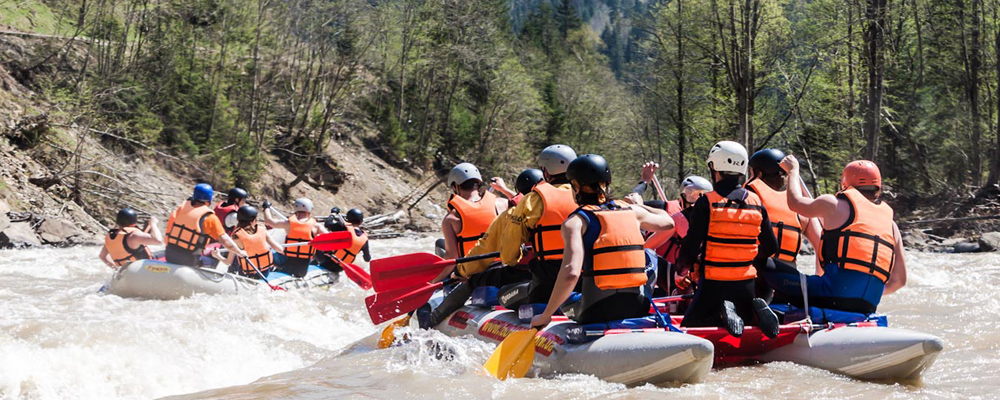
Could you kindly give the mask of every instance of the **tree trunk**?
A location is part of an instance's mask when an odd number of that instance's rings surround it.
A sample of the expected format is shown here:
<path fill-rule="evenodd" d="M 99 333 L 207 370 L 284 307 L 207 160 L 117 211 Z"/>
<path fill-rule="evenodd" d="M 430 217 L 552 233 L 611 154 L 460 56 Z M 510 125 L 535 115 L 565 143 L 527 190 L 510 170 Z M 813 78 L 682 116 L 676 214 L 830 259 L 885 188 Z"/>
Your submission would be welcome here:
<path fill-rule="evenodd" d="M 675 0 L 677 4 L 677 18 L 676 43 L 677 49 L 675 73 L 676 85 L 676 106 L 677 117 L 676 124 L 677 130 L 678 174 L 678 182 L 683 181 L 686 172 L 684 162 L 686 133 L 685 129 L 686 125 L 684 110 L 685 110 L 684 93 L 684 79 L 685 55 L 684 50 L 683 9 L 682 0 Z"/>
<path fill-rule="evenodd" d="M 865 31 L 866 57 L 868 72 L 867 97 L 867 109 L 865 115 L 865 135 L 868 141 L 864 153 L 864 158 L 876 161 L 878 154 L 881 123 L 881 111 L 883 99 L 885 36 L 885 25 L 886 11 L 888 0 L 867 0 L 866 16 L 867 24 Z"/>
<path fill-rule="evenodd" d="M 989 177 L 987 183 L 989 186 L 997 184 L 1000 179 L 1000 83 L 996 88 L 997 114 L 996 129 L 995 136 L 996 140 L 995 147 L 992 153 L 992 157 Z M 994 31 L 994 41 L 995 49 L 1000 53 L 1000 30 Z M 998 22 L 997 9 L 997 5 L 994 3 L 993 14 L 994 25 Z M 1000 62 L 996 62 L 996 73 L 999 80 L 1000 78 Z"/>

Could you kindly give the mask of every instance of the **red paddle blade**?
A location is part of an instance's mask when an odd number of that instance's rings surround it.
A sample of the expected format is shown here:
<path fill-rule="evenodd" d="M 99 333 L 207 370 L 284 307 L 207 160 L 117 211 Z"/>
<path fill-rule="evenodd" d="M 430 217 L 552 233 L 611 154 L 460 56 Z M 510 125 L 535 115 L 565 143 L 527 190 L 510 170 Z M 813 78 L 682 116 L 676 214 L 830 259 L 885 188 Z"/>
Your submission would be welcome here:
<path fill-rule="evenodd" d="M 364 290 L 368 290 L 372 288 L 372 280 L 368 273 L 359 266 L 341 261 L 340 264 L 344 271 L 346 276 Z"/>
<path fill-rule="evenodd" d="M 353 241 L 351 233 L 347 231 L 339 231 L 319 235 L 308 243 L 315 249 L 321 251 L 334 251 L 349 248 Z"/>
<path fill-rule="evenodd" d="M 371 260 L 370 267 L 372 282 L 377 292 L 384 292 L 417 286 L 425 284 L 438 275 L 444 267 L 451 265 L 451 260 L 445 260 L 433 254 L 427 253 L 416 253 Z"/>
<path fill-rule="evenodd" d="M 443 286 L 441 282 L 433 284 L 427 284 L 423 286 L 415 288 L 405 288 L 387 292 L 377 293 L 366 298 L 365 302 L 372 322 L 377 325 L 403 314 L 417 309 L 427 302 L 435 291 Z"/>

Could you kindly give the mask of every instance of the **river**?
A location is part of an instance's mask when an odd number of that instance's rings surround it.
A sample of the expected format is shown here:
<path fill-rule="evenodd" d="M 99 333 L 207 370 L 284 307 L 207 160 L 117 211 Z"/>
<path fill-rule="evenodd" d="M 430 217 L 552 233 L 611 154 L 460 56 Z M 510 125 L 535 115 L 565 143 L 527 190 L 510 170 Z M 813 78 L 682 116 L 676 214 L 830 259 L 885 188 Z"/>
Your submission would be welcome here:
<path fill-rule="evenodd" d="M 586 376 L 567 375 L 549 379 L 526 379 L 498 382 L 481 374 L 481 365 L 493 348 L 473 339 L 452 339 L 435 332 L 419 332 L 412 343 L 385 350 L 372 350 L 370 336 L 376 332 L 363 308 L 364 293 L 346 278 L 331 290 L 279 292 L 194 297 L 175 301 L 142 301 L 97 293 L 112 273 L 96 257 L 97 247 L 0 251 L 0 301 L 3 305 L 0 320 L 0 398 L 51 399 L 129 399 L 174 396 L 181 398 L 487 398 L 758 398 L 827 397 L 850 398 L 991 398 L 1000 393 L 1000 336 L 995 331 L 1000 314 L 996 288 L 1000 283 L 1000 253 L 964 255 L 908 253 L 909 285 L 884 300 L 879 310 L 889 315 L 890 325 L 934 334 L 944 339 L 947 347 L 918 385 L 861 382 L 817 369 L 782 362 L 714 370 L 704 383 L 665 388 L 650 386 L 628 388 Z M 406 237 L 371 242 L 375 257 L 430 250 L 433 237 Z M 434 357 L 434 346 L 447 346 L 455 357 L 441 361 Z"/>

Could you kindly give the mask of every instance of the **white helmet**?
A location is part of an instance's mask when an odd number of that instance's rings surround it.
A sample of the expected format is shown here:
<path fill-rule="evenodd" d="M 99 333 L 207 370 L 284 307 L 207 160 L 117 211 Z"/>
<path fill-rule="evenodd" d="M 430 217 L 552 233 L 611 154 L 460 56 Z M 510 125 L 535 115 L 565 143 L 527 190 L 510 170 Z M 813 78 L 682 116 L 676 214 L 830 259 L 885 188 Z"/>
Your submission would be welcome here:
<path fill-rule="evenodd" d="M 481 183 L 483 180 L 481 175 L 477 167 L 470 163 L 460 163 L 453 168 L 448 175 L 447 179 L 447 183 L 449 187 L 456 185 L 460 185 L 469 180 L 475 179 Z"/>
<path fill-rule="evenodd" d="M 697 190 L 697 191 L 710 192 L 714 190 L 713 185 L 707 179 L 700 176 L 692 175 L 687 177 L 682 181 L 681 186 L 682 191 Z"/>
<path fill-rule="evenodd" d="M 307 198 L 300 198 L 295 200 L 293 204 L 293 208 L 295 212 L 311 212 L 313 208 L 313 202 Z"/>
<path fill-rule="evenodd" d="M 706 161 L 710 168 L 718 172 L 726 172 L 746 175 L 748 160 L 748 153 L 745 147 L 738 143 L 731 141 L 720 141 L 710 151 L 710 153 Z"/>
<path fill-rule="evenodd" d="M 577 158 L 577 154 L 573 149 L 565 145 L 558 144 L 549 146 L 542 150 L 537 159 L 538 167 L 550 175 L 558 175 L 566 172 L 570 162 Z"/>

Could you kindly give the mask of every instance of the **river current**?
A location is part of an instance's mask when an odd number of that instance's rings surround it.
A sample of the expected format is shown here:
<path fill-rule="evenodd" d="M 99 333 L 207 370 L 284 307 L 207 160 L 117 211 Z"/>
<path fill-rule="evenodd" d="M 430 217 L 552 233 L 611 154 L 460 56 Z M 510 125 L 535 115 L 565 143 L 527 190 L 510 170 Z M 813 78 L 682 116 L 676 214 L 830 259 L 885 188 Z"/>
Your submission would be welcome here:
<path fill-rule="evenodd" d="M 246 293 L 238 295 L 197 296 L 175 301 L 135 300 L 97 293 L 112 274 L 96 257 L 99 247 L 78 247 L 66 249 L 3 250 L 0 260 L 0 399 L 140 399 L 161 397 L 246 399 L 251 398 L 509 398 L 554 399 L 577 398 L 768 398 L 819 397 L 900 399 L 945 398 L 1000 398 L 1000 335 L 996 334 L 1000 313 L 997 287 L 1000 283 L 1000 253 L 963 255 L 908 253 L 908 286 L 883 300 L 879 311 L 888 314 L 891 326 L 931 333 L 945 339 L 945 350 L 918 384 L 889 384 L 858 381 L 824 371 L 783 362 L 714 370 L 704 383 L 670 387 L 645 386 L 630 388 L 579 375 L 497 382 L 480 371 L 493 346 L 468 338 L 448 338 L 436 332 L 415 332 L 411 343 L 385 350 L 373 350 L 373 336 L 380 331 L 369 322 L 363 301 L 366 294 L 345 278 L 330 290 Z M 373 256 L 380 257 L 430 250 L 434 239 L 428 235 L 371 241 Z M 439 360 L 434 356 L 443 345 L 454 357 Z"/>

